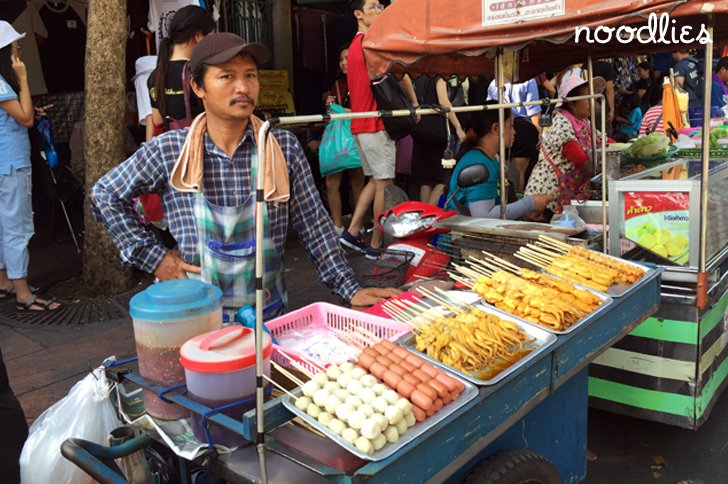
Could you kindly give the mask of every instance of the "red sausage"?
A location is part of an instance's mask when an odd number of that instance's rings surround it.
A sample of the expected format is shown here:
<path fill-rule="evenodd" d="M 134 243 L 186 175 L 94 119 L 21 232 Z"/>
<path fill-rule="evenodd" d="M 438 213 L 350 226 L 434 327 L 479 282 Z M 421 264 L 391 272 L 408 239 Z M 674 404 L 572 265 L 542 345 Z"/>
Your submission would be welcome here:
<path fill-rule="evenodd" d="M 396 388 L 401 380 L 402 382 L 402 377 L 390 370 L 387 370 L 383 376 L 383 381 L 391 388 Z"/>
<path fill-rule="evenodd" d="M 442 409 L 444 405 L 443 399 L 438 398 L 434 401 L 434 405 L 435 411 L 438 411 Z"/>
<path fill-rule="evenodd" d="M 372 375 L 381 380 L 387 369 L 385 366 L 380 364 L 380 363 L 376 361 L 371 364 L 371 365 L 369 370 Z"/>
<path fill-rule="evenodd" d="M 390 341 L 385 339 L 384 339 L 379 342 L 379 344 L 380 344 L 385 347 L 385 348 L 391 352 L 394 348 L 396 345 Z"/>
<path fill-rule="evenodd" d="M 416 377 L 409 373 L 406 373 L 403 377 L 404 380 L 415 386 L 421 383 Z"/>
<path fill-rule="evenodd" d="M 452 398 L 450 393 L 446 393 L 446 395 L 442 397 L 443 403 L 446 405 L 452 402 Z"/>
<path fill-rule="evenodd" d="M 456 392 L 451 392 L 450 396 L 453 401 L 457 399 L 459 397 L 460 393 L 461 392 L 454 391 Z"/>
<path fill-rule="evenodd" d="M 359 357 L 357 363 L 365 369 L 368 370 L 371 366 L 372 363 L 375 362 L 375 358 L 373 358 L 370 354 L 362 352 L 362 353 Z"/>
<path fill-rule="evenodd" d="M 424 393 L 434 401 L 438 396 L 437 392 L 428 384 L 426 383 L 418 383 L 420 384 L 416 385 L 417 389 L 423 392 Z"/>
<path fill-rule="evenodd" d="M 391 364 L 388 368 L 392 371 L 403 377 L 405 375 L 409 373 L 403 368 L 399 365 L 395 364 Z"/>
<path fill-rule="evenodd" d="M 398 364 L 408 372 L 411 373 L 417 368 L 406 360 L 401 360 Z"/>
<path fill-rule="evenodd" d="M 392 351 L 394 354 L 403 359 L 407 357 L 410 353 L 409 351 L 404 348 L 400 346 L 396 346 Z"/>
<path fill-rule="evenodd" d="M 416 388 L 412 393 L 410 399 L 413 404 L 416 405 L 426 411 L 426 412 L 433 407 L 433 402 L 431 398 L 420 390 Z"/>
<path fill-rule="evenodd" d="M 380 356 L 379 352 L 370 347 L 366 347 L 362 350 L 362 354 L 368 354 L 375 358 L 379 356 Z"/>
<path fill-rule="evenodd" d="M 428 383 L 437 393 L 440 398 L 444 398 L 449 393 L 447 387 L 442 383 L 436 379 L 431 379 Z"/>
<path fill-rule="evenodd" d="M 380 355 L 385 356 L 390 352 L 385 348 L 379 344 L 372 346 L 372 348 L 377 351 Z"/>
<path fill-rule="evenodd" d="M 421 422 L 425 420 L 427 416 L 426 412 L 422 409 L 420 408 L 416 405 L 412 405 L 412 411 L 414 415 L 417 422 Z"/>
<path fill-rule="evenodd" d="M 457 389 L 456 380 L 453 379 L 448 377 L 448 376 L 443 373 L 439 373 L 436 377 L 437 380 L 444 384 L 451 393 Z"/>
<path fill-rule="evenodd" d="M 415 390 L 415 386 L 409 382 L 404 379 L 399 382 L 396 388 L 398 394 L 405 398 L 409 399 L 413 390 Z"/>
<path fill-rule="evenodd" d="M 455 378 L 447 377 L 450 378 L 454 381 L 456 386 L 456 390 L 458 393 L 462 393 L 464 391 L 465 387 L 463 382 L 459 380 L 453 379 Z"/>
<path fill-rule="evenodd" d="M 400 364 L 405 361 L 406 360 L 404 360 L 392 352 L 389 352 L 387 356 L 392 362 L 396 364 Z"/>
<path fill-rule="evenodd" d="M 386 367 L 389 368 L 394 363 L 389 357 L 380 355 L 377 359 L 378 362 L 382 364 Z"/>
<path fill-rule="evenodd" d="M 422 382 L 425 383 L 431 380 L 431 377 L 426 374 L 425 372 L 418 368 L 411 373 Z"/>
<path fill-rule="evenodd" d="M 441 370 L 439 370 L 429 363 L 426 362 L 419 368 L 423 371 L 431 378 L 436 378 L 437 374 L 441 372 Z"/>
<path fill-rule="evenodd" d="M 415 355 L 410 353 L 405 359 L 418 369 L 424 362 L 425 361 Z"/>
<path fill-rule="evenodd" d="M 433 415 L 434 414 L 436 410 L 435 411 L 434 403 L 433 406 L 429 409 L 426 411 L 426 415 L 429 417 Z"/>

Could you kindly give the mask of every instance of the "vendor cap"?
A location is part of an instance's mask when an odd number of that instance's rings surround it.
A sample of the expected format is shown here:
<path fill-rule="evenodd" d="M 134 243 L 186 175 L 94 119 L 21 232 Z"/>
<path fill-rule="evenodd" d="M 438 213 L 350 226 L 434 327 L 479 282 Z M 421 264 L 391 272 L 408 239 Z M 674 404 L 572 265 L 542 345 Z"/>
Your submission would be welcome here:
<path fill-rule="evenodd" d="M 558 97 L 562 98 L 566 97 L 575 89 L 583 85 L 588 83 L 588 81 L 585 77 L 585 72 L 579 68 L 575 68 L 565 74 L 558 88 Z M 599 94 L 603 92 L 606 86 L 605 78 L 598 76 L 593 77 L 594 93 Z"/>
<path fill-rule="evenodd" d="M 0 21 L 0 48 L 3 48 L 11 44 L 15 41 L 23 38 L 27 35 L 24 33 L 18 33 L 11 25 L 11 24 L 5 21 Z"/>
<path fill-rule="evenodd" d="M 246 53 L 252 56 L 259 65 L 268 62 L 271 58 L 271 54 L 269 49 L 265 45 L 257 43 L 249 43 L 240 37 L 232 33 L 217 33 L 208 35 L 198 43 L 193 52 L 190 61 L 190 68 L 194 72 L 198 66 L 202 64 L 215 65 L 225 63 L 240 53 Z"/>

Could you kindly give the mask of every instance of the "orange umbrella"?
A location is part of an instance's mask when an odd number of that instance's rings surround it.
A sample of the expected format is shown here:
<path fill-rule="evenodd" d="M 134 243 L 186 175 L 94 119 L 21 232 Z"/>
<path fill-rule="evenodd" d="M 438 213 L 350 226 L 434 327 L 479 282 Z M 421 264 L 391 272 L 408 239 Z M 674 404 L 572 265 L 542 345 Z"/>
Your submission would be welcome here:
<path fill-rule="evenodd" d="M 662 116 L 665 128 L 665 133 L 672 138 L 669 134 L 669 127 L 668 122 L 670 122 L 677 132 L 683 127 L 681 114 L 678 103 L 672 84 L 668 83 L 663 84 L 662 108 L 663 112 Z"/>

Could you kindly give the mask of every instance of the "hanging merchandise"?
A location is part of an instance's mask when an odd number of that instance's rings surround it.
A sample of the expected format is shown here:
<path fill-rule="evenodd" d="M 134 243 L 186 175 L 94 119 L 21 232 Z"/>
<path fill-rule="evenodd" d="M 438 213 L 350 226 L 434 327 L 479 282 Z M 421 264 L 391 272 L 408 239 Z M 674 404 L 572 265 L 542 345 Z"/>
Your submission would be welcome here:
<path fill-rule="evenodd" d="M 26 66 L 30 91 L 33 96 L 48 93 L 42 70 L 36 37 L 46 38 L 48 33 L 35 5 L 24 0 L 7 0 L 0 2 L 0 19 L 11 23 L 15 31 L 27 33 L 25 37 L 19 40 L 21 52 L 21 57 Z"/>
<path fill-rule="evenodd" d="M 48 36 L 45 42 L 39 46 L 41 61 L 48 91 L 52 93 L 84 91 L 84 76 L 86 37 L 86 27 L 82 18 L 69 2 L 49 2 L 44 4 L 39 13 L 48 32 Z"/>
<path fill-rule="evenodd" d="M 149 17 L 148 25 L 149 29 L 155 33 L 155 40 L 157 50 L 161 41 L 168 33 L 168 27 L 174 14 L 183 7 L 190 5 L 201 6 L 200 0 L 150 0 L 149 5 Z"/>

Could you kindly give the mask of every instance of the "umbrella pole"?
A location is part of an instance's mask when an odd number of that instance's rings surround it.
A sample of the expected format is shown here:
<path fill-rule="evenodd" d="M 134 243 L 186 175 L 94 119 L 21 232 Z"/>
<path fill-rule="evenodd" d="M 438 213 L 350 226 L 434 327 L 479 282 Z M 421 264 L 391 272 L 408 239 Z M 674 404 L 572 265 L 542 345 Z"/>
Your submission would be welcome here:
<path fill-rule="evenodd" d="M 257 145 L 257 166 L 255 228 L 255 247 L 256 251 L 255 260 L 256 304 L 255 340 L 256 388 L 256 443 L 260 466 L 261 482 L 265 484 L 268 483 L 265 450 L 264 415 L 263 411 L 264 403 L 264 385 L 263 346 L 263 318 L 264 296 L 263 280 L 264 268 L 264 215 L 265 151 L 268 132 L 271 127 L 271 121 L 265 121 L 258 134 Z"/>
<path fill-rule="evenodd" d="M 505 220 L 507 217 L 507 200 L 505 160 L 504 127 L 505 118 L 503 106 L 498 108 L 499 132 L 499 145 L 500 167 L 500 200 L 501 218 Z M 499 104 L 504 104 L 504 70 L 503 49 L 498 49 L 497 58 L 497 70 L 496 68 L 497 76 L 498 100 Z"/>
<path fill-rule="evenodd" d="M 700 242 L 698 283 L 697 292 L 697 306 L 700 310 L 707 305 L 708 278 L 706 273 L 708 256 L 707 251 L 707 228 L 708 197 L 710 162 L 710 126 L 713 62 L 713 42 L 705 44 L 705 53 L 703 115 L 701 195 Z M 708 38 L 712 39 L 714 19 L 712 15 L 708 15 Z"/>

